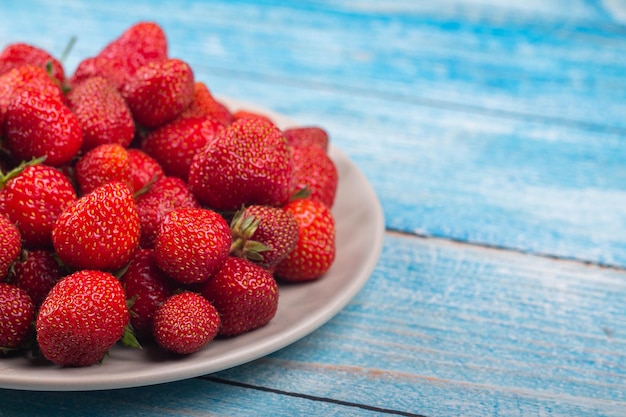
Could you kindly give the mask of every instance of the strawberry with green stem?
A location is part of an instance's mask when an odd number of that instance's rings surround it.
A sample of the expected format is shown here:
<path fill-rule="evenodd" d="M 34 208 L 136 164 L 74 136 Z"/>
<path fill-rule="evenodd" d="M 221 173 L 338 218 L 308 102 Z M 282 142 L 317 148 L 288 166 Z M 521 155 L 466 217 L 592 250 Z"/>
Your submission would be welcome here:
<path fill-rule="evenodd" d="M 48 72 L 50 78 L 54 80 L 57 85 L 61 86 L 64 82 L 65 76 L 64 70 L 61 61 L 55 58 L 47 51 L 39 47 L 30 44 L 22 43 L 14 43 L 6 46 L 0 54 L 0 74 L 4 74 L 12 69 L 28 65 L 35 66 L 44 69 Z"/>
<path fill-rule="evenodd" d="M 77 195 L 70 179 L 58 169 L 44 164 L 45 158 L 38 158 L 22 164 L 8 172 L 0 175 L 0 212 L 7 216 L 18 228 L 26 248 L 52 248 L 51 234 L 54 224 L 59 216 L 66 208 L 77 200 Z"/>
<path fill-rule="evenodd" d="M 55 285 L 41 305 L 36 321 L 37 341 L 42 355 L 53 363 L 64 366 L 88 366 L 101 361 L 110 348 L 120 340 L 133 347 L 140 347 L 128 326 L 130 317 L 123 288 L 116 277 L 107 272 L 84 269 L 67 276 Z"/>
<path fill-rule="evenodd" d="M 242 209 L 236 213 L 231 222 L 231 230 L 233 234 L 233 241 L 230 252 L 232 256 L 244 257 L 271 271 L 295 246 L 298 238 L 298 225 L 293 215 L 279 207 L 252 205 Z"/>

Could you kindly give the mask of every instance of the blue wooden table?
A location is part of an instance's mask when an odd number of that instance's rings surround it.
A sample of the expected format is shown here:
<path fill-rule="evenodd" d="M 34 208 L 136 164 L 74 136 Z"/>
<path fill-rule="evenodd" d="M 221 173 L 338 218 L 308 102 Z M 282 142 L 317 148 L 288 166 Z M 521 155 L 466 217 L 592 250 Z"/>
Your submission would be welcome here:
<path fill-rule="evenodd" d="M 41 392 L 0 389 L 0 416 L 182 416 L 317 415 L 494 416 L 626 416 L 626 4 L 622 1 L 500 1 L 442 0 L 437 2 L 404 0 L 386 1 L 150 1 L 25 0 L 0 2 L 0 47 L 19 41 L 34 43 L 58 56 L 72 35 L 79 38 L 65 64 L 69 74 L 83 57 L 91 56 L 130 25 L 141 20 L 156 20 L 167 32 L 171 55 L 185 59 L 214 93 L 264 106 L 303 124 L 325 126 L 333 143 L 355 162 L 374 187 L 385 213 L 386 232 L 382 254 L 370 279 L 348 306 L 321 328 L 293 344 L 266 357 L 218 373 L 165 384 L 103 391 Z"/>

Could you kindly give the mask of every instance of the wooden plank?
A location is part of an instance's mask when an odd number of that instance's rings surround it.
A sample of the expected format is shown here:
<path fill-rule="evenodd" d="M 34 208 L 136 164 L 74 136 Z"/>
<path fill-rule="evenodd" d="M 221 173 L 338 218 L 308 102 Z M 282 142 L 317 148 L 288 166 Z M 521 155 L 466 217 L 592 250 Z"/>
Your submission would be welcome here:
<path fill-rule="evenodd" d="M 340 399 L 359 397 L 361 402 L 430 415 L 572 415 L 622 415 L 626 405 L 626 334 L 623 330 L 626 320 L 623 307 L 626 285 L 624 272 L 529 256 L 433 241 L 389 236 L 378 268 L 368 285 L 348 307 L 326 326 L 304 340 L 257 363 L 220 373 L 220 377 L 281 389 L 302 384 L 304 392 Z M 342 393 L 342 380 L 345 376 L 351 379 L 345 386 L 360 388 Z"/>
<path fill-rule="evenodd" d="M 518 6 L 489 4 L 481 7 L 449 1 L 440 9 L 407 2 L 389 3 L 381 10 L 367 2 L 335 5 L 313 1 L 298 6 L 245 3 L 194 5 L 191 11 L 163 9 L 160 15 L 170 38 L 172 54 L 190 60 L 200 80 L 206 81 L 214 92 L 268 106 L 306 123 L 327 126 L 336 144 L 354 158 L 372 181 L 382 201 L 390 229 L 614 265 L 626 266 L 626 219 L 622 209 L 626 202 L 626 151 L 622 144 L 625 107 L 623 70 L 626 54 L 621 26 L 614 24 L 619 8 L 600 12 L 584 2 L 572 4 L 572 15 L 564 20 L 558 4 L 528 3 L 521 14 Z M 40 10 L 50 18 L 41 23 L 24 22 L 27 8 L 6 5 L 7 21 L 0 29 L 0 40 L 33 40 L 58 52 L 73 33 L 81 36 L 67 67 L 71 68 L 80 57 L 89 56 L 133 22 L 145 16 L 146 6 L 139 5 L 120 17 L 116 0 L 86 9 L 73 1 Z M 290 29 L 281 31 L 270 29 L 278 26 Z M 584 82 L 576 83 L 575 72 Z"/>
<path fill-rule="evenodd" d="M 37 395 L 1 390 L 3 408 L 9 415 L 28 405 L 44 407 L 52 401 L 62 404 L 101 403 L 100 411 L 118 413 L 131 402 L 140 412 L 168 415 L 193 415 L 203 409 L 236 416 L 271 409 L 278 415 L 301 415 L 305 412 L 356 415 L 383 413 L 414 415 L 514 416 L 519 415 L 621 416 L 626 406 L 626 318 L 623 301 L 626 296 L 626 272 L 430 239 L 419 239 L 388 234 L 380 263 L 369 282 L 348 307 L 321 329 L 291 346 L 258 361 L 201 379 L 157 387 L 78 394 L 64 393 Z"/>

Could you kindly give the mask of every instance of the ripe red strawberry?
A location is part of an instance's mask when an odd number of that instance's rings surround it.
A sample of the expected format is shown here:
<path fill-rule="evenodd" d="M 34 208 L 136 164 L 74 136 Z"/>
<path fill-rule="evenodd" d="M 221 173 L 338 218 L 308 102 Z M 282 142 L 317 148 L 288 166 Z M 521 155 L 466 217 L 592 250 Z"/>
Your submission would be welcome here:
<path fill-rule="evenodd" d="M 140 232 L 138 214 L 131 190 L 124 184 L 117 182 L 112 182 L 99 187 L 90 193 L 82 197 L 60 214 L 52 231 L 52 239 L 54 247 L 61 261 L 67 265 L 79 269 L 116 270 L 127 264 L 138 245 Z"/>
<path fill-rule="evenodd" d="M 330 208 L 333 206 L 338 184 L 338 172 L 334 163 L 324 149 L 317 145 L 308 145 L 293 148 L 294 171 L 296 186 L 296 193 L 306 189 L 310 192 L 309 198 L 322 202 Z"/>
<path fill-rule="evenodd" d="M 221 321 L 220 335 L 233 336 L 265 326 L 275 315 L 278 307 L 279 290 L 276 282 L 269 271 L 243 258 L 229 257 L 212 279 L 208 280 L 202 287 L 201 294 L 214 305 L 220 315 Z"/>
<path fill-rule="evenodd" d="M 100 361 L 111 347 L 121 338 L 129 321 L 129 312 L 124 291 L 119 281 L 112 275 L 106 272 L 85 269 L 74 273 L 64 278 L 54 286 L 42 304 L 36 319 L 37 339 L 42 355 L 55 364 L 66 366 L 88 366 Z"/>
<path fill-rule="evenodd" d="M 108 79 L 121 92 L 125 85 L 139 68 L 151 62 L 159 62 L 167 59 L 167 40 L 165 34 L 160 26 L 152 22 L 140 22 L 128 28 L 120 37 L 110 42 L 97 56 L 88 58 L 80 62 L 71 80 L 71 84 L 75 85 L 82 80 L 98 75 Z"/>
<path fill-rule="evenodd" d="M 10 267 L 17 258 L 21 250 L 21 243 L 19 230 L 17 228 L 7 217 L 0 215 L 0 281 L 3 281 Z"/>
<path fill-rule="evenodd" d="M 61 171 L 52 167 L 35 163 L 20 166 L 9 172 L 0 176 L 0 212 L 6 215 L 12 222 L 18 226 L 25 248 L 51 248 L 52 244 L 51 235 L 53 226 L 61 212 L 69 205 L 76 201 L 77 197 L 71 182 Z"/>
<path fill-rule="evenodd" d="M 11 282 L 28 293 L 36 307 L 39 307 L 53 286 L 65 275 L 63 270 L 57 261 L 54 252 L 50 250 L 33 250 L 31 251 L 25 251 L 23 258 L 17 261 L 9 275 Z"/>
<path fill-rule="evenodd" d="M 138 192 L 153 182 L 165 176 L 162 168 L 156 160 L 141 150 L 135 148 L 126 149 L 127 151 L 130 162 L 131 172 L 131 182 L 133 191 Z"/>
<path fill-rule="evenodd" d="M 223 127 L 219 122 L 205 115 L 196 117 L 182 117 L 147 133 L 142 143 L 141 148 L 158 162 L 168 176 L 175 176 L 187 181 L 191 162 L 195 155 L 215 140 L 216 135 Z"/>
<path fill-rule="evenodd" d="M 80 189 L 81 194 L 84 195 L 107 183 L 114 182 L 121 182 L 131 188 L 131 170 L 130 159 L 126 149 L 119 144 L 115 143 L 106 144 L 100 145 L 84 154 L 78 161 L 75 166 L 75 176 Z"/>
<path fill-rule="evenodd" d="M 277 277 L 286 281 L 307 281 L 317 279 L 324 275 L 333 263 L 335 256 L 335 230 L 334 219 L 329 208 L 321 202 L 309 199 L 296 199 L 287 204 L 284 209 L 294 215 L 299 226 L 298 239 L 295 249 L 291 252 L 276 266 L 275 273 Z"/>
<path fill-rule="evenodd" d="M 292 184 L 293 160 L 282 132 L 275 125 L 260 118 L 250 117 L 236 121 L 217 134 L 215 141 L 194 157 L 189 174 L 189 186 L 200 202 L 216 210 L 237 210 L 243 205 L 259 204 L 277 206 L 289 200 Z"/>
<path fill-rule="evenodd" d="M 154 22 L 142 21 L 131 26 L 123 32 L 121 36 L 115 39 L 105 46 L 97 56 L 107 58 L 125 57 L 129 62 L 136 64 L 136 69 L 150 62 L 158 62 L 167 59 L 167 41 L 166 36 L 162 28 Z"/>
<path fill-rule="evenodd" d="M 101 144 L 118 143 L 126 148 L 134 139 L 135 128 L 131 113 L 124 99 L 111 82 L 100 76 L 96 76 L 85 80 L 74 87 L 67 95 L 70 108 L 75 115 L 83 131 L 83 138 L 82 151 L 88 151 Z"/>
<path fill-rule="evenodd" d="M 152 324 L 155 311 L 176 289 L 176 283 L 157 267 L 153 249 L 139 249 L 133 256 L 126 270 L 120 279 L 125 291 L 127 299 L 131 302 L 130 309 L 132 313 L 130 320 L 137 337 L 145 338 L 152 335 Z"/>
<path fill-rule="evenodd" d="M 294 249 L 298 238 L 298 225 L 293 215 L 279 207 L 253 205 L 237 212 L 231 223 L 231 230 L 233 234 L 233 242 L 231 246 L 231 255 L 246 258 L 269 270 L 273 269 L 275 265 Z"/>
<path fill-rule="evenodd" d="M 15 43 L 6 46 L 0 55 L 0 74 L 4 74 L 12 69 L 27 65 L 31 65 L 39 67 L 45 70 L 49 65 L 50 71 L 50 77 L 59 85 L 63 84 L 65 76 L 63 67 L 61 63 L 44 49 L 25 43 Z"/>
<path fill-rule="evenodd" d="M 182 179 L 175 177 L 163 177 L 155 182 L 145 193 L 136 197 L 137 210 L 139 214 L 141 231 L 140 244 L 142 248 L 153 248 L 155 238 L 161 222 L 166 215 L 173 210 L 183 208 L 201 208 L 196 199 Z"/>
<path fill-rule="evenodd" d="M 96 56 L 84 59 L 80 62 L 71 78 L 67 81 L 71 89 L 75 86 L 88 79 L 95 77 L 101 77 L 107 80 L 117 90 L 121 93 L 128 82 L 136 70 L 135 65 L 124 58 L 109 58 Z"/>
<path fill-rule="evenodd" d="M 35 317 L 35 306 L 27 293 L 23 290 L 13 285 L 5 283 L 0 283 L 0 354 L 12 350 L 22 347 L 28 340 L 31 334 L 31 325 Z"/>
<path fill-rule="evenodd" d="M 181 117 L 195 117 L 205 115 L 214 119 L 224 126 L 226 126 L 230 124 L 232 120 L 232 115 L 229 109 L 222 103 L 213 97 L 213 96 L 204 82 L 196 82 L 194 89 L 194 99 L 190 105 L 181 115 Z"/>
<path fill-rule="evenodd" d="M 155 240 L 154 247 L 157 263 L 161 269 L 178 282 L 189 284 L 203 282 L 210 278 L 221 265 L 228 255 L 232 239 L 229 227 L 222 216 L 211 210 L 199 208 L 181 208 L 172 211 L 165 215 L 159 227 Z"/>
<path fill-rule="evenodd" d="M 28 160 L 39 157 L 46 156 L 46 164 L 54 166 L 61 166 L 71 161 L 81 148 L 82 142 L 82 130 L 76 118 L 67 106 L 59 102 L 57 98 L 38 91 L 28 90 L 23 90 L 16 93 L 9 102 L 5 115 L 4 129 L 6 146 L 17 160 Z"/>
<path fill-rule="evenodd" d="M 220 317 L 215 307 L 199 294 L 188 291 L 173 295 L 164 302 L 155 313 L 153 325 L 153 334 L 156 341 L 163 349 L 179 354 L 189 354 L 199 351 L 216 337 L 220 324 Z"/>
<path fill-rule="evenodd" d="M 194 75 L 190 66 L 184 61 L 177 59 L 170 59 L 160 62 L 151 62 L 138 69 L 124 88 L 123 94 L 136 122 L 145 127 L 152 128 L 163 125 L 176 119 L 192 102 L 194 95 Z"/>
<path fill-rule="evenodd" d="M 0 109 L 5 112 L 11 99 L 17 92 L 24 90 L 33 90 L 38 91 L 48 96 L 54 97 L 62 104 L 65 99 L 61 89 L 50 77 L 45 70 L 39 67 L 31 65 L 25 65 L 13 69 L 4 74 L 0 75 Z"/>
<path fill-rule="evenodd" d="M 327 132 L 322 128 L 315 126 L 301 126 L 303 127 L 298 127 L 286 129 L 284 133 L 289 145 L 295 147 L 299 147 L 311 145 L 315 145 L 320 147 L 326 151 L 328 150 L 329 142 L 329 137 Z"/>
<path fill-rule="evenodd" d="M 232 115 L 232 122 L 242 119 L 250 117 L 254 118 L 258 118 L 262 119 L 267 122 L 274 124 L 273 120 L 269 117 L 263 114 L 254 111 L 243 109 L 242 109 L 235 111 Z"/>

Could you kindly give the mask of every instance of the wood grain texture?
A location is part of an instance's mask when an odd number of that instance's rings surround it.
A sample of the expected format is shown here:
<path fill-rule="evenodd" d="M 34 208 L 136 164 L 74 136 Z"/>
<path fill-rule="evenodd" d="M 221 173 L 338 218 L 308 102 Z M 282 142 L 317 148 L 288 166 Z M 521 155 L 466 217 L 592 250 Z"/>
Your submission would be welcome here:
<path fill-rule="evenodd" d="M 19 2 L 0 2 L 0 47 L 19 40 L 34 43 L 58 56 L 71 36 L 78 35 L 77 45 L 65 64 L 69 72 L 137 20 L 156 20 L 167 30 L 171 55 L 187 60 L 214 93 L 272 108 L 304 124 L 317 124 L 329 130 L 332 141 L 356 162 L 374 186 L 384 209 L 388 232 L 382 257 L 370 281 L 347 308 L 321 329 L 293 345 L 263 359 L 210 376 L 152 387 L 86 393 L 35 393 L 0 390 L 0 416 L 63 415 L 123 416 L 274 415 L 577 416 L 624 416 L 626 408 L 626 237 L 626 5 L 620 1 L 514 1 L 444 0 L 435 2 L 355 0 L 331 1 L 135 1 L 27 0 Z"/>
<path fill-rule="evenodd" d="M 405 2 L 301 2 L 180 2 L 151 9 L 148 3 L 136 2 L 131 9 L 119 0 L 86 4 L 76 1 L 4 4 L 6 21 L 0 30 L 2 43 L 20 40 L 35 42 L 59 54 L 67 40 L 76 33 L 80 38 L 66 66 L 71 71 L 81 58 L 92 55 L 136 20 L 152 18 L 162 23 L 168 34 L 171 54 L 186 59 L 214 92 L 270 107 L 304 123 L 326 126 L 336 144 L 351 155 L 372 181 L 382 201 L 389 229 L 626 267 L 626 202 L 625 135 L 626 91 L 626 32 L 623 28 L 624 8 L 617 3 L 562 2 L 531 2 L 526 4 L 450 1 L 435 6 Z M 40 10 L 45 20 L 29 18 L 30 10 Z"/>
<path fill-rule="evenodd" d="M 623 272 L 430 239 L 419 239 L 388 234 L 380 263 L 369 282 L 348 307 L 322 328 L 298 342 L 263 359 L 204 378 L 153 387 L 84 393 L 33 393 L 2 390 L 0 415 L 18 415 L 27 402 L 30 410 L 43 409 L 51 403 L 62 404 L 57 416 L 69 408 L 94 405 L 94 415 L 130 415 L 129 407 L 147 415 L 200 415 L 208 410 L 218 415 L 274 414 L 282 416 L 301 415 L 375 415 L 394 414 L 438 416 L 596 415 L 621 416 L 626 408 L 626 318 L 623 301 L 626 296 L 626 282 Z"/>

